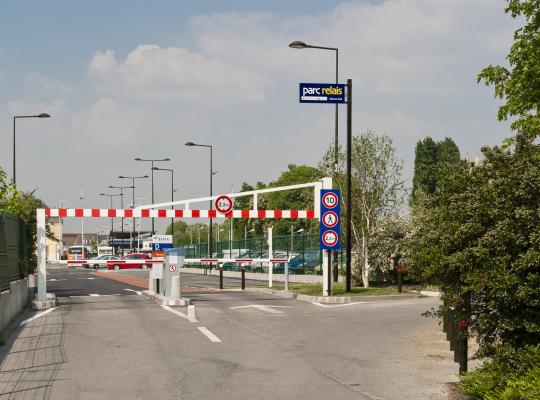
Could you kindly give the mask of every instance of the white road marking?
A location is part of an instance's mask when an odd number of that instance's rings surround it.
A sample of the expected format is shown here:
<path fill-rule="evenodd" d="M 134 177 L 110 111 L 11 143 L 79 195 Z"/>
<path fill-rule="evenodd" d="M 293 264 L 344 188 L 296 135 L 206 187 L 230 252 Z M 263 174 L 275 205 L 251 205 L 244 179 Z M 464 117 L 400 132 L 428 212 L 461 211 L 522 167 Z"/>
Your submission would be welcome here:
<path fill-rule="evenodd" d="M 38 318 L 48 314 L 55 310 L 57 308 L 55 307 L 46 310 L 42 312 L 38 313 L 32 317 L 24 320 L 21 322 L 19 326 L 22 326 Z"/>
<path fill-rule="evenodd" d="M 127 291 L 134 292 L 138 295 L 140 296 L 142 293 L 141 291 L 137 291 L 132 289 L 126 288 L 123 290 Z"/>
<path fill-rule="evenodd" d="M 230 307 L 230 309 L 236 309 L 253 308 L 258 309 L 258 310 L 270 313 L 279 314 L 284 313 L 281 311 L 273 309 L 276 308 L 293 308 L 290 306 L 278 306 L 274 305 L 270 306 L 266 305 L 245 305 L 247 306 L 242 306 Z"/>
<path fill-rule="evenodd" d="M 311 302 L 311 303 L 320 307 L 329 308 L 339 307 L 348 306 L 359 304 L 366 304 L 369 302 L 356 302 L 341 304 L 335 304 L 329 305 L 316 302 Z"/>
<path fill-rule="evenodd" d="M 86 279 L 90 280 L 94 280 L 96 278 L 90 277 L 86 278 L 76 278 L 78 279 L 82 279 L 82 280 Z"/>
<path fill-rule="evenodd" d="M 89 296 L 93 297 L 97 297 L 101 295 L 99 294 L 89 294 Z"/>
<path fill-rule="evenodd" d="M 204 334 L 211 342 L 218 343 L 222 342 L 223 341 L 208 329 L 205 327 L 198 327 L 198 330 Z"/>
<path fill-rule="evenodd" d="M 64 281 L 68 279 L 57 279 L 53 278 L 51 279 L 47 280 L 52 282 L 56 281 Z"/>
<path fill-rule="evenodd" d="M 161 305 L 162 308 L 168 311 L 181 317 L 186 319 L 191 322 L 198 322 L 196 319 L 188 315 L 182 313 L 178 311 L 173 309 L 170 307 L 165 305 Z"/>

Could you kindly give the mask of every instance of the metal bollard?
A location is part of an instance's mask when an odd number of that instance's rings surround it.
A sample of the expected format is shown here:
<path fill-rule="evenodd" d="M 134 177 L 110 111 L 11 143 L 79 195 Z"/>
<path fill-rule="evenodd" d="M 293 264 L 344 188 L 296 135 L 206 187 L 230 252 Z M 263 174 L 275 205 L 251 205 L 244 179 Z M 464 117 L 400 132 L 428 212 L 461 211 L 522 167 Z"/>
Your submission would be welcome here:
<path fill-rule="evenodd" d="M 223 289 L 223 267 L 220 267 L 219 269 L 220 285 L 220 289 Z"/>
<path fill-rule="evenodd" d="M 245 267 L 241 267 L 241 284 L 242 290 L 245 290 Z"/>

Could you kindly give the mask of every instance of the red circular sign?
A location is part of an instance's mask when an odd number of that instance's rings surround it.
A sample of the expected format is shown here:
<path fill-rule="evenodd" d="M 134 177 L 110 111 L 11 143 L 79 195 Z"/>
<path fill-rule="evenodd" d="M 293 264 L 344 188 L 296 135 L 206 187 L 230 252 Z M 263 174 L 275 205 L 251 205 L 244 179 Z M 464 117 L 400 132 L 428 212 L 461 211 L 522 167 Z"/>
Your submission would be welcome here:
<path fill-rule="evenodd" d="M 176 265 L 172 264 L 169 266 L 169 271 L 171 272 L 175 272 L 176 270 Z"/>
<path fill-rule="evenodd" d="M 338 217 L 336 213 L 332 211 L 328 211 L 323 214 L 322 218 L 322 222 L 326 227 L 331 228 L 336 226 L 338 222 Z"/>
<path fill-rule="evenodd" d="M 331 230 L 329 230 L 322 233 L 322 241 L 324 245 L 330 247 L 334 246 L 337 242 L 338 240 L 338 236 L 336 232 Z"/>
<path fill-rule="evenodd" d="M 231 211 L 233 207 L 233 202 L 231 198 L 225 195 L 224 195 L 217 197 L 215 201 L 215 207 L 218 212 L 225 214 Z"/>
<path fill-rule="evenodd" d="M 338 204 L 338 197 L 335 193 L 331 192 L 328 192 L 323 195 L 322 200 L 323 205 L 327 208 L 331 209 L 337 206 Z"/>

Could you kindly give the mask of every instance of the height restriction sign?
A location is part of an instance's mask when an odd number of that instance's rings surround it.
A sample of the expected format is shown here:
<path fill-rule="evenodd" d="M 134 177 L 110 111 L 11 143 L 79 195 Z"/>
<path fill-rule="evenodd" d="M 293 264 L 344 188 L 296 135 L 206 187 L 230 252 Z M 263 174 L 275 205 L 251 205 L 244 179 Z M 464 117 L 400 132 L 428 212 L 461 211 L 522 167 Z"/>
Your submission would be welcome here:
<path fill-rule="evenodd" d="M 320 217 L 320 248 L 328 250 L 337 249 L 340 247 L 340 191 L 337 189 L 322 189 L 321 192 Z"/>

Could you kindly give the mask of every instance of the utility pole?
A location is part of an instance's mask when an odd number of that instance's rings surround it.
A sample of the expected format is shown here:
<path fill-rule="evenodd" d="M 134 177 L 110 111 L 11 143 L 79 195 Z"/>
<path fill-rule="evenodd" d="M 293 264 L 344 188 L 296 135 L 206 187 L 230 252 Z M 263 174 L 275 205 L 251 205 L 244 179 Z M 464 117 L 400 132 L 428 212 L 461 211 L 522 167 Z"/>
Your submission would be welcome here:
<path fill-rule="evenodd" d="M 351 292 L 351 261 L 352 239 L 352 168 L 351 164 L 352 158 L 352 93 L 352 79 L 347 79 L 347 142 L 346 167 L 347 179 L 346 184 L 347 196 L 346 235 L 347 242 L 346 245 L 346 291 Z"/>

